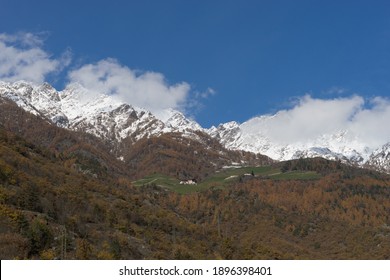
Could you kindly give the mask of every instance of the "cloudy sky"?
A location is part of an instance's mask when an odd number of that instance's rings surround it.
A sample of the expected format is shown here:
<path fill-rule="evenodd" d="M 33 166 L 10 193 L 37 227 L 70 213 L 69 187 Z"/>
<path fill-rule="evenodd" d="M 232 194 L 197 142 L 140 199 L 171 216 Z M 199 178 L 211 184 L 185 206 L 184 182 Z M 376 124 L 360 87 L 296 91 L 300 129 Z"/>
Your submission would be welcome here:
<path fill-rule="evenodd" d="M 389 1 L 277 1 L 228 1 L 156 1 L 92 1 L 54 1 L 2 0 L 0 23 L 0 79 L 7 81 L 23 79 L 39 83 L 47 80 L 60 90 L 73 81 L 81 83 L 92 91 L 102 90 L 135 105 L 155 111 L 171 107 L 178 109 L 193 117 L 205 127 L 233 120 L 243 122 L 255 116 L 282 112 L 281 123 L 307 124 L 312 119 L 330 129 L 348 123 L 349 128 L 363 125 L 384 124 L 389 121 L 390 71 L 390 6 Z"/>

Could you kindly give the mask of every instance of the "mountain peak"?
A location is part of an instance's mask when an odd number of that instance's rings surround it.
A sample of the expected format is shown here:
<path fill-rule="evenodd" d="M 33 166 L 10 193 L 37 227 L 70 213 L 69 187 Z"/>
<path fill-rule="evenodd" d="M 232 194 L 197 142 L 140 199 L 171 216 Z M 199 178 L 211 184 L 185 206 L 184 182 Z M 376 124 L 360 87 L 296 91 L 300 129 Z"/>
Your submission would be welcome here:
<path fill-rule="evenodd" d="M 161 114 L 157 114 L 157 118 L 158 118 L 164 122 L 166 126 L 173 128 L 177 128 L 180 132 L 193 130 L 194 131 L 203 131 L 203 128 L 196 122 L 184 116 L 184 114 L 180 112 L 173 109 L 165 109 Z"/>

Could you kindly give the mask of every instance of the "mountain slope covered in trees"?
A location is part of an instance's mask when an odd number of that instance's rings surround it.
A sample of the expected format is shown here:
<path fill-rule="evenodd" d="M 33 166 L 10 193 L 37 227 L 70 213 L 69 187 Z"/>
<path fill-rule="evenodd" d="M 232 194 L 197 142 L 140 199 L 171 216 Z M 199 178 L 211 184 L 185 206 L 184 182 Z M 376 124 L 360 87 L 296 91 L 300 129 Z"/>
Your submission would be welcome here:
<path fill-rule="evenodd" d="M 198 147 L 175 134 L 146 139 L 127 153 L 123 159 L 118 160 L 101 140 L 90 135 L 58 128 L 40 117 L 29 114 L 7 101 L 1 100 L 0 120 L 0 258 L 6 259 L 220 259 L 390 259 L 390 176 L 372 171 L 350 167 L 338 162 L 321 159 L 305 159 L 276 163 L 255 155 L 242 153 L 232 154 L 215 153 L 218 143 L 205 143 L 211 148 L 203 150 L 204 144 Z M 313 179 L 283 179 L 255 176 L 225 185 L 214 184 L 212 188 L 184 195 L 152 184 L 137 186 L 132 181 L 143 174 L 161 172 L 174 177 L 192 177 L 195 173 L 201 180 L 214 173 L 226 163 L 240 158 L 252 164 L 270 164 L 286 173 L 297 171 L 314 171 L 321 175 Z M 207 166 L 208 157 L 215 159 L 215 165 Z M 195 151 L 201 156 L 192 158 Z"/>

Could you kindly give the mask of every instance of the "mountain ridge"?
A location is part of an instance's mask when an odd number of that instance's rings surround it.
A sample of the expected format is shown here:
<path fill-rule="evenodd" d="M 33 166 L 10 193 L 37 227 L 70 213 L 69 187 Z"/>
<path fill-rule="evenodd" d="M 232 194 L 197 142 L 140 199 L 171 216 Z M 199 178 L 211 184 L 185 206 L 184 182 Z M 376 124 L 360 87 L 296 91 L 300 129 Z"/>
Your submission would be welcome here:
<path fill-rule="evenodd" d="M 78 84 L 68 85 L 63 91 L 58 91 L 47 83 L 37 85 L 21 81 L 13 83 L 0 82 L 0 96 L 10 99 L 20 107 L 32 113 L 43 117 L 60 127 L 78 131 L 85 131 L 106 141 L 120 143 L 125 140 L 134 143 L 145 137 L 159 136 L 165 133 L 179 133 L 186 137 L 202 142 L 198 132 L 206 134 L 220 142 L 226 148 L 230 150 L 242 150 L 250 152 L 263 154 L 275 160 L 285 160 L 305 158 L 321 157 L 332 160 L 338 160 L 351 165 L 370 168 L 389 173 L 390 169 L 388 150 L 389 143 L 383 143 L 383 146 L 370 147 L 355 135 L 346 130 L 335 130 L 332 134 L 326 133 L 322 134 L 315 139 L 308 139 L 304 141 L 294 141 L 294 139 L 283 139 L 283 137 L 275 137 L 272 125 L 277 115 L 268 115 L 253 118 L 241 124 L 234 121 L 214 126 L 208 129 L 202 128 L 196 121 L 189 119 L 182 113 L 173 109 L 167 109 L 154 114 L 145 109 L 135 107 L 122 101 L 111 95 L 90 91 Z"/>
<path fill-rule="evenodd" d="M 71 84 L 62 91 L 57 91 L 47 83 L 40 85 L 34 85 L 30 83 L 22 82 L 11 83 L 0 83 L 0 95 L 8 98 L 12 100 L 22 108 L 36 115 L 42 115 L 48 118 L 54 123 L 59 126 L 73 130 L 78 130 L 83 129 L 90 133 L 103 138 L 113 138 L 120 140 L 132 134 L 135 128 L 139 127 L 138 138 L 141 138 L 147 134 L 152 135 L 157 134 L 163 130 L 171 132 L 162 122 L 146 110 L 124 103 L 112 96 L 99 93 L 91 92 L 77 84 Z M 92 128 L 96 126 L 96 131 Z"/>

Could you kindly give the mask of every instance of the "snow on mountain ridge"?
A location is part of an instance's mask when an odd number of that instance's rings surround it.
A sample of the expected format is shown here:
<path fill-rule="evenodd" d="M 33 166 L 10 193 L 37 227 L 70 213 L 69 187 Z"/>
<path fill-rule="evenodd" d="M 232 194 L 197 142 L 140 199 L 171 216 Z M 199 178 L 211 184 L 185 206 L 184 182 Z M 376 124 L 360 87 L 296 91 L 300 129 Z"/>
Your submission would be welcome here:
<path fill-rule="evenodd" d="M 72 84 L 68 86 L 62 91 L 57 91 L 50 85 L 46 83 L 39 85 L 26 82 L 20 82 L 10 83 L 0 82 L 0 95 L 15 101 L 17 105 L 36 115 L 43 115 L 59 126 L 74 130 L 82 130 L 95 135 L 104 139 L 120 141 L 128 137 L 132 137 L 135 141 L 140 139 L 145 136 L 156 135 L 168 132 L 182 132 L 190 136 L 193 130 L 202 130 L 199 124 L 193 121 L 186 119 L 182 113 L 171 109 L 166 112 L 167 119 L 164 121 L 159 119 L 148 111 L 140 108 L 134 107 L 121 101 L 114 96 L 90 91 L 86 89 L 79 84 Z"/>
<path fill-rule="evenodd" d="M 303 139 L 290 139 L 287 137 L 280 137 L 281 133 L 279 134 L 275 133 L 272 126 L 273 120 L 277 115 L 267 115 L 265 116 L 256 117 L 241 124 L 234 122 L 229 122 L 207 130 L 212 137 L 216 138 L 226 147 L 230 149 L 240 149 L 256 153 L 260 153 L 268 156 L 276 160 L 287 160 L 301 158 L 321 157 L 332 160 L 341 160 L 342 162 L 359 166 L 365 166 L 369 165 L 372 167 L 377 165 L 386 166 L 383 162 L 389 162 L 390 155 L 386 154 L 387 158 L 383 160 L 380 155 L 385 155 L 382 147 L 371 147 L 350 131 L 344 129 L 334 130 L 333 133 L 323 133 L 314 138 L 302 140 Z M 379 168 L 390 173 L 390 164 L 388 163 L 386 168 Z M 386 144 L 389 145 L 388 150 L 390 153 L 390 144 Z"/>
<path fill-rule="evenodd" d="M 375 150 L 372 154 L 369 159 L 366 163 L 366 166 L 382 171 L 389 173 L 390 173 L 390 142 Z"/>

